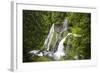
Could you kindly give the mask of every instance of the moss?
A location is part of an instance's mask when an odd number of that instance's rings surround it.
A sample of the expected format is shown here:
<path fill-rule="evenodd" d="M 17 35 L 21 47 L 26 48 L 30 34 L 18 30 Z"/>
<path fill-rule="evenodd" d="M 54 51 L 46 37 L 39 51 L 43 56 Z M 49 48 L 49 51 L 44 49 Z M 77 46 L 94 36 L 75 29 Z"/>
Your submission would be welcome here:
<path fill-rule="evenodd" d="M 49 57 L 45 56 L 40 56 L 42 57 L 38 56 L 34 56 L 33 58 L 32 56 L 32 61 L 37 62 L 39 62 L 42 61 L 40 62 L 45 61 L 51 61 L 51 59 Z"/>

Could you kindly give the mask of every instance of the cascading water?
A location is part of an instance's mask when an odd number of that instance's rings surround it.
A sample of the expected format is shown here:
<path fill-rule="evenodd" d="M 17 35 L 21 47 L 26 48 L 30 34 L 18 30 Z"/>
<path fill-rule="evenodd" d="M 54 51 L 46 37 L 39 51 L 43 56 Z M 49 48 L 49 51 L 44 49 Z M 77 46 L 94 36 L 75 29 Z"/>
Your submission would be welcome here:
<path fill-rule="evenodd" d="M 49 51 L 50 45 L 54 32 L 54 23 L 51 28 L 47 37 L 44 43 L 44 47 L 48 49 L 46 50 Z"/>
<path fill-rule="evenodd" d="M 66 32 L 68 27 L 68 23 L 67 19 L 65 19 L 63 25 L 63 33 L 65 30 Z"/>
<path fill-rule="evenodd" d="M 54 54 L 54 58 L 55 60 L 59 60 L 62 56 L 65 56 L 64 47 L 64 45 L 63 44 L 66 39 L 67 36 L 63 38 L 60 42 L 58 46 L 58 48 L 56 52 Z"/>
<path fill-rule="evenodd" d="M 64 44 L 64 41 L 65 41 L 68 35 L 64 37 L 64 38 L 62 39 L 61 35 L 63 34 L 63 32 L 67 32 L 67 29 L 68 27 L 67 26 L 69 25 L 67 24 L 67 19 L 65 19 L 63 24 L 63 28 L 62 31 L 60 32 L 60 34 L 59 34 L 60 36 L 58 37 L 59 39 L 57 39 L 62 41 L 59 41 L 59 43 L 57 47 L 57 51 L 54 53 L 53 57 L 55 60 L 59 60 L 63 56 L 65 55 L 65 52 L 64 52 L 64 45 L 63 44 Z M 62 40 L 61 39 L 62 39 Z"/>
<path fill-rule="evenodd" d="M 65 40 L 67 40 L 65 39 L 71 35 L 75 37 L 81 37 L 81 35 L 74 34 L 70 33 L 68 33 L 67 36 L 66 36 L 60 41 L 56 52 L 54 53 L 53 58 L 56 60 L 60 60 L 61 57 L 65 56 L 64 48 L 64 44 L 63 46 Z M 70 48 L 66 48 L 66 50 L 68 49 Z"/>

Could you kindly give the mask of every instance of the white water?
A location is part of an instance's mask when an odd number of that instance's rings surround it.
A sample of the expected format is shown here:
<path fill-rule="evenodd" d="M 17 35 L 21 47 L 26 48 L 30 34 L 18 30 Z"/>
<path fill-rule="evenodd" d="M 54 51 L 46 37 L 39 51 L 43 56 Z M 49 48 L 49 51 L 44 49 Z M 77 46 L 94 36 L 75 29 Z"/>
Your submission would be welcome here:
<path fill-rule="evenodd" d="M 45 40 L 44 45 L 45 49 L 46 47 L 48 52 L 49 51 L 50 45 L 54 32 L 54 23 L 51 28 L 47 37 Z"/>
<path fill-rule="evenodd" d="M 75 37 L 81 37 L 81 35 L 74 34 L 72 33 L 68 33 L 67 36 L 64 37 L 59 43 L 57 50 L 54 54 L 54 58 L 55 60 L 59 60 L 61 57 L 65 56 L 64 48 L 64 44 L 63 46 L 65 40 L 66 40 L 67 37 L 71 35 Z M 66 49 L 68 49 L 67 47 Z"/>
<path fill-rule="evenodd" d="M 62 56 L 65 56 L 64 49 L 64 44 L 63 46 L 64 42 L 69 34 L 66 34 L 68 35 L 64 37 L 59 43 L 57 50 L 54 54 L 54 58 L 55 60 L 59 60 Z M 68 24 L 67 19 L 65 19 L 63 25 L 63 29 L 60 34 L 61 34 L 66 31 L 67 33 Z M 61 37 L 61 36 L 60 35 L 60 37 Z"/>
<path fill-rule="evenodd" d="M 43 51 L 44 53 L 38 51 L 40 50 L 33 50 L 28 53 L 31 53 L 34 57 L 35 55 L 40 56 L 45 56 L 43 55 L 47 56 L 46 55 L 50 57 L 52 57 L 56 60 L 60 60 L 61 57 L 65 56 L 64 48 L 64 44 L 63 46 L 64 42 L 68 36 L 73 35 L 75 37 L 81 37 L 81 35 L 74 34 L 72 33 L 68 33 L 67 36 L 66 36 L 60 41 L 56 52 L 55 53 L 48 51 Z M 68 48 L 67 47 L 67 49 L 68 49 Z M 75 58 L 76 60 L 76 57 Z"/>
<path fill-rule="evenodd" d="M 63 25 L 63 32 L 67 30 L 68 26 L 68 22 L 67 19 L 65 19 Z"/>
<path fill-rule="evenodd" d="M 68 33 L 67 36 L 64 37 L 60 42 L 58 46 L 57 50 L 54 54 L 54 58 L 55 60 L 59 60 L 62 56 L 65 56 L 64 48 L 64 44 L 63 46 L 64 42 L 68 36 L 73 35 L 70 33 Z"/>
<path fill-rule="evenodd" d="M 32 54 L 32 56 L 36 56 L 35 55 L 39 56 L 43 56 L 43 53 L 41 52 L 38 51 L 40 50 L 33 50 L 28 53 Z"/>
<path fill-rule="evenodd" d="M 60 56 L 64 56 L 65 55 L 64 50 L 64 45 L 63 44 L 66 39 L 67 36 L 63 38 L 60 42 L 58 46 L 58 48 L 56 52 L 54 54 L 54 59 L 58 60 L 62 57 Z"/>

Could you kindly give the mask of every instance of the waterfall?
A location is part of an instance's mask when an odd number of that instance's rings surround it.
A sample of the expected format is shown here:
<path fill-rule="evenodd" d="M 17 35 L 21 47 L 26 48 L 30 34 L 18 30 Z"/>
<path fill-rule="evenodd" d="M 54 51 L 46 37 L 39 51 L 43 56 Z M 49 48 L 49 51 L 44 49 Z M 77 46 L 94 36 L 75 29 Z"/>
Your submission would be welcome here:
<path fill-rule="evenodd" d="M 67 36 L 66 36 L 62 39 L 61 35 L 65 32 L 67 32 L 67 28 L 68 28 L 68 22 L 67 22 L 67 19 L 64 20 L 64 22 L 63 22 L 63 28 L 62 31 L 60 32 L 58 37 L 59 39 L 58 39 L 58 45 L 56 45 L 57 49 L 53 56 L 55 60 L 59 60 L 60 58 L 66 54 L 64 53 L 64 45 L 63 44 L 69 34 L 67 34 Z M 62 40 L 61 39 L 62 39 Z M 59 40 L 60 40 L 60 41 Z M 56 49 L 56 48 L 55 49 Z"/>
<path fill-rule="evenodd" d="M 51 57 L 55 60 L 60 60 L 61 58 L 62 57 L 66 55 L 66 53 L 64 49 L 65 48 L 63 44 L 65 43 L 63 42 L 67 39 L 65 38 L 69 38 L 67 37 L 71 35 L 74 37 L 80 37 L 82 36 L 77 34 L 71 33 L 69 33 L 68 30 L 68 22 L 66 18 L 63 23 L 64 24 L 58 27 L 57 28 L 57 29 L 53 27 L 55 27 L 57 26 L 54 26 L 54 25 L 53 23 L 50 29 L 46 39 L 45 38 L 44 45 L 43 45 L 45 49 L 46 47 L 46 50 L 41 50 L 43 51 L 38 50 L 34 50 L 29 52 L 30 53 L 34 56 L 46 56 Z M 57 40 L 52 42 L 56 42 L 55 43 L 54 47 L 49 48 L 51 47 L 50 46 L 54 37 L 54 31 L 55 32 L 59 32 L 60 33 L 55 33 L 56 34 L 58 35 L 56 37 L 55 35 L 56 38 L 55 39 Z M 68 47 L 68 46 L 68 44 L 66 50 L 70 49 Z M 77 59 L 77 56 L 75 56 L 75 59 Z M 51 52 L 50 49 L 53 49 Z M 60 30 L 57 30 L 58 28 Z"/>
<path fill-rule="evenodd" d="M 63 44 L 66 39 L 67 36 L 63 38 L 60 42 L 58 46 L 58 48 L 56 52 L 54 54 L 54 59 L 58 60 L 62 57 L 60 56 L 64 56 L 65 55 L 64 50 L 64 45 Z"/>
<path fill-rule="evenodd" d="M 54 32 L 54 23 L 50 29 L 49 33 L 46 39 L 45 38 L 44 47 L 48 49 L 46 50 L 49 51 L 50 45 Z"/>
<path fill-rule="evenodd" d="M 64 44 L 63 46 L 64 42 L 68 36 L 72 35 L 72 33 L 68 33 L 67 36 L 64 37 L 59 43 L 57 50 L 54 54 L 54 58 L 55 60 L 59 60 L 62 56 L 65 56 L 64 48 Z"/>
<path fill-rule="evenodd" d="M 65 30 L 66 32 L 68 27 L 68 23 L 67 19 L 65 19 L 63 25 L 63 33 Z"/>
<path fill-rule="evenodd" d="M 64 37 L 59 43 L 57 50 L 54 54 L 54 58 L 55 60 L 59 60 L 61 57 L 65 56 L 64 47 L 63 43 L 64 45 L 64 42 L 68 36 L 72 35 L 74 37 L 81 37 L 81 35 L 70 33 L 68 33 L 67 36 Z M 66 50 L 68 49 L 70 48 L 66 48 Z"/>

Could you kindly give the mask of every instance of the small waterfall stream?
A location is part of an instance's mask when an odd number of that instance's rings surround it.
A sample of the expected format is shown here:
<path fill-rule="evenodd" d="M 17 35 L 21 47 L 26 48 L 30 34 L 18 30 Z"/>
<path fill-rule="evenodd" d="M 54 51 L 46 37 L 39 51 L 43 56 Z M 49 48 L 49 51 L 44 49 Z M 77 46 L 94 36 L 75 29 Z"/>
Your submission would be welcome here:
<path fill-rule="evenodd" d="M 64 44 L 63 46 L 65 39 L 66 41 L 66 39 L 68 35 L 67 35 L 63 38 L 60 36 L 64 33 L 62 32 L 67 32 L 67 27 L 68 29 L 67 25 L 68 27 L 67 19 L 65 19 L 63 24 L 63 28 L 59 35 L 60 35 L 58 40 L 60 40 L 58 46 L 57 44 L 57 49 L 53 56 L 53 57 L 55 60 L 59 60 L 62 56 L 65 56 L 64 48 Z"/>
<path fill-rule="evenodd" d="M 65 56 L 64 47 L 64 45 L 63 44 L 67 37 L 67 36 L 63 38 L 59 43 L 57 50 L 54 54 L 54 58 L 55 60 L 59 60 L 61 58 L 59 57 Z"/>
<path fill-rule="evenodd" d="M 44 45 L 45 49 L 46 47 L 48 52 L 49 51 L 50 45 L 54 32 L 54 23 L 51 27 L 51 28 L 47 37 L 45 40 Z"/>
<path fill-rule="evenodd" d="M 59 43 L 57 50 L 54 54 L 53 57 L 55 60 L 59 60 L 61 57 L 65 56 L 64 46 L 64 42 L 68 36 L 69 37 L 71 35 L 75 37 L 81 37 L 81 35 L 74 34 L 70 33 L 68 33 Z M 66 50 L 68 49 L 70 48 L 66 48 Z M 68 45 L 67 44 L 67 46 L 68 46 Z"/>

